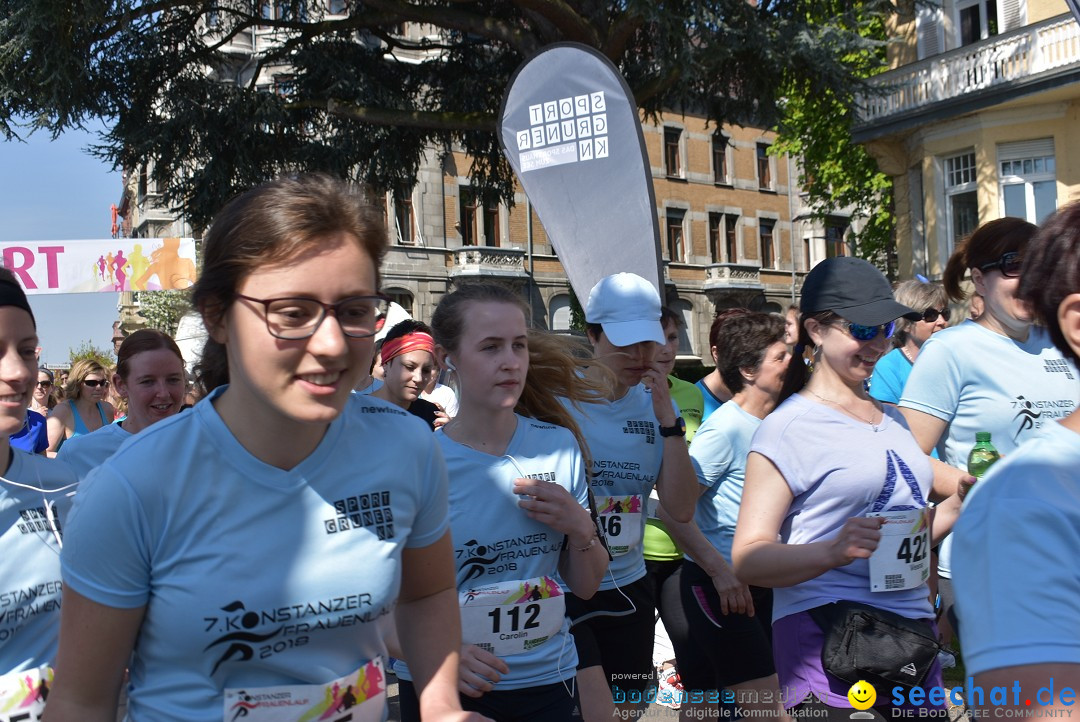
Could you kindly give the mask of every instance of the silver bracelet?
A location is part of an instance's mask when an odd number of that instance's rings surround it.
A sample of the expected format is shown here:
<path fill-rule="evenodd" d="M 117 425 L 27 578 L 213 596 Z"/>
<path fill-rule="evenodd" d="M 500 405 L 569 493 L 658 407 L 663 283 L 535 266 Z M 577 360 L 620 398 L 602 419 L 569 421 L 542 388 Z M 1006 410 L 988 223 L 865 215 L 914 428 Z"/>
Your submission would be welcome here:
<path fill-rule="evenodd" d="M 579 548 L 572 546 L 570 547 L 579 552 L 584 552 L 588 551 L 598 544 L 599 542 L 597 534 L 594 532 L 593 536 L 591 537 L 589 542 L 586 546 Z M 569 543 L 569 537 L 568 540 Z"/>

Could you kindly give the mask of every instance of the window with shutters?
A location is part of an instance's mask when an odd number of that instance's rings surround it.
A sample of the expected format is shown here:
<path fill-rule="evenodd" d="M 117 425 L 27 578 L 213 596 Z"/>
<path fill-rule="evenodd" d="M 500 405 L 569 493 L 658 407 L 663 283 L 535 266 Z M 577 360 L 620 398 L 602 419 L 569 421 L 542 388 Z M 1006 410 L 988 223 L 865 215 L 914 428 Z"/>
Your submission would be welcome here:
<path fill-rule="evenodd" d="M 1057 209 L 1056 166 L 1053 138 L 1002 144 L 997 146 L 998 160 L 998 178 L 1001 194 L 1001 204 L 1004 215 L 1022 218 L 1039 225 Z"/>
<path fill-rule="evenodd" d="M 997 12 L 997 0 L 957 0 L 957 18 L 956 29 L 958 46 L 964 46 L 969 45 L 992 36 L 996 36 L 999 32 Z"/>
<path fill-rule="evenodd" d="M 918 4 L 916 12 L 917 44 L 918 56 L 920 60 L 944 52 L 943 11 L 940 3 L 927 2 L 923 4 Z"/>
<path fill-rule="evenodd" d="M 1026 19 L 1026 0 L 956 0 L 953 19 L 955 30 L 956 45 L 960 47 L 979 42 L 1025 25 Z"/>

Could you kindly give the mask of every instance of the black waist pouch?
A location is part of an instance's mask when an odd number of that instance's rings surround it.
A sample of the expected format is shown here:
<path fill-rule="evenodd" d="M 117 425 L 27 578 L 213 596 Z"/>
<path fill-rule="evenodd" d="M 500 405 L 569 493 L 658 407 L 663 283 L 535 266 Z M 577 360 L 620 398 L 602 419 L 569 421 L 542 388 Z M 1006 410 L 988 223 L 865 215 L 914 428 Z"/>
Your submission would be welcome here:
<path fill-rule="evenodd" d="M 940 648 L 931 624 L 924 620 L 914 620 L 871 606 L 849 601 L 840 601 L 808 610 L 811 616 L 825 634 L 822 655 L 823 668 L 829 673 L 852 684 L 860 680 L 867 681 L 880 691 L 899 686 L 909 689 L 921 685 L 931 670 Z"/>

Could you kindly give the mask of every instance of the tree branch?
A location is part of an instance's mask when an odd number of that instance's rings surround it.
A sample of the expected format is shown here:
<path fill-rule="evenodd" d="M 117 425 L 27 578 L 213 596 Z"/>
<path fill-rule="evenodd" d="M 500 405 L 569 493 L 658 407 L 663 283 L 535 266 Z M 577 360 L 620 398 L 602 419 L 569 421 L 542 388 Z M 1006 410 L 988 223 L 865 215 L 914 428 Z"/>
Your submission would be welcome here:
<path fill-rule="evenodd" d="M 361 106 L 330 99 L 324 102 L 316 100 L 297 101 L 286 105 L 288 109 L 313 108 L 324 108 L 328 113 L 380 126 L 401 126 L 433 130 L 466 132 L 473 131 L 496 132 L 497 120 L 494 115 L 478 112 L 457 112 L 443 111 L 439 112 L 402 110 Z"/>
<path fill-rule="evenodd" d="M 649 100 L 655 96 L 664 92 L 676 83 L 682 76 L 682 72 L 680 68 L 676 67 L 670 69 L 665 75 L 656 77 L 640 86 L 632 89 L 634 94 L 635 101 L 638 106 L 642 106 Z"/>
<path fill-rule="evenodd" d="M 627 45 L 632 37 L 644 23 L 644 18 L 640 15 L 625 15 L 614 24 L 601 48 L 601 52 L 615 63 L 625 54 Z"/>
<path fill-rule="evenodd" d="M 530 56 L 536 49 L 536 40 L 522 30 L 511 26 L 500 20 L 487 16 L 480 16 L 472 13 L 452 10 L 444 7 L 440 8 L 421 7 L 395 0 L 366 0 L 365 5 L 379 9 L 397 16 L 402 20 L 410 20 L 478 35 L 490 39 L 507 43 L 523 56 Z"/>
<path fill-rule="evenodd" d="M 524 10 L 533 12 L 541 16 L 553 24 L 568 40 L 580 42 L 594 48 L 601 48 L 601 38 L 596 29 L 567 3 L 562 0 L 514 0 L 513 4 Z"/>

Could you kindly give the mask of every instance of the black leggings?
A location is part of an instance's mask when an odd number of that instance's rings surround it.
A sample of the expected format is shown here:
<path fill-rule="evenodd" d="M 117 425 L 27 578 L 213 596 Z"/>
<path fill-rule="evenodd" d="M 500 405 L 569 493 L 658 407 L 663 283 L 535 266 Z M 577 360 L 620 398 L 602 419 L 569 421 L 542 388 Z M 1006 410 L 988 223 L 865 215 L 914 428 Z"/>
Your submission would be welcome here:
<path fill-rule="evenodd" d="M 463 710 L 480 713 L 498 722 L 581 722 L 580 707 L 574 677 L 564 682 L 512 690 L 497 690 L 485 693 L 481 698 L 475 698 L 459 695 Z M 419 702 L 414 685 L 409 681 L 399 679 L 399 697 L 401 722 L 421 722 Z"/>
<path fill-rule="evenodd" d="M 680 583 L 682 560 L 662 561 L 653 561 L 646 559 L 646 579 L 651 587 L 657 611 L 666 629 L 676 655 L 680 649 L 689 643 L 689 626 L 680 595 Z"/>

